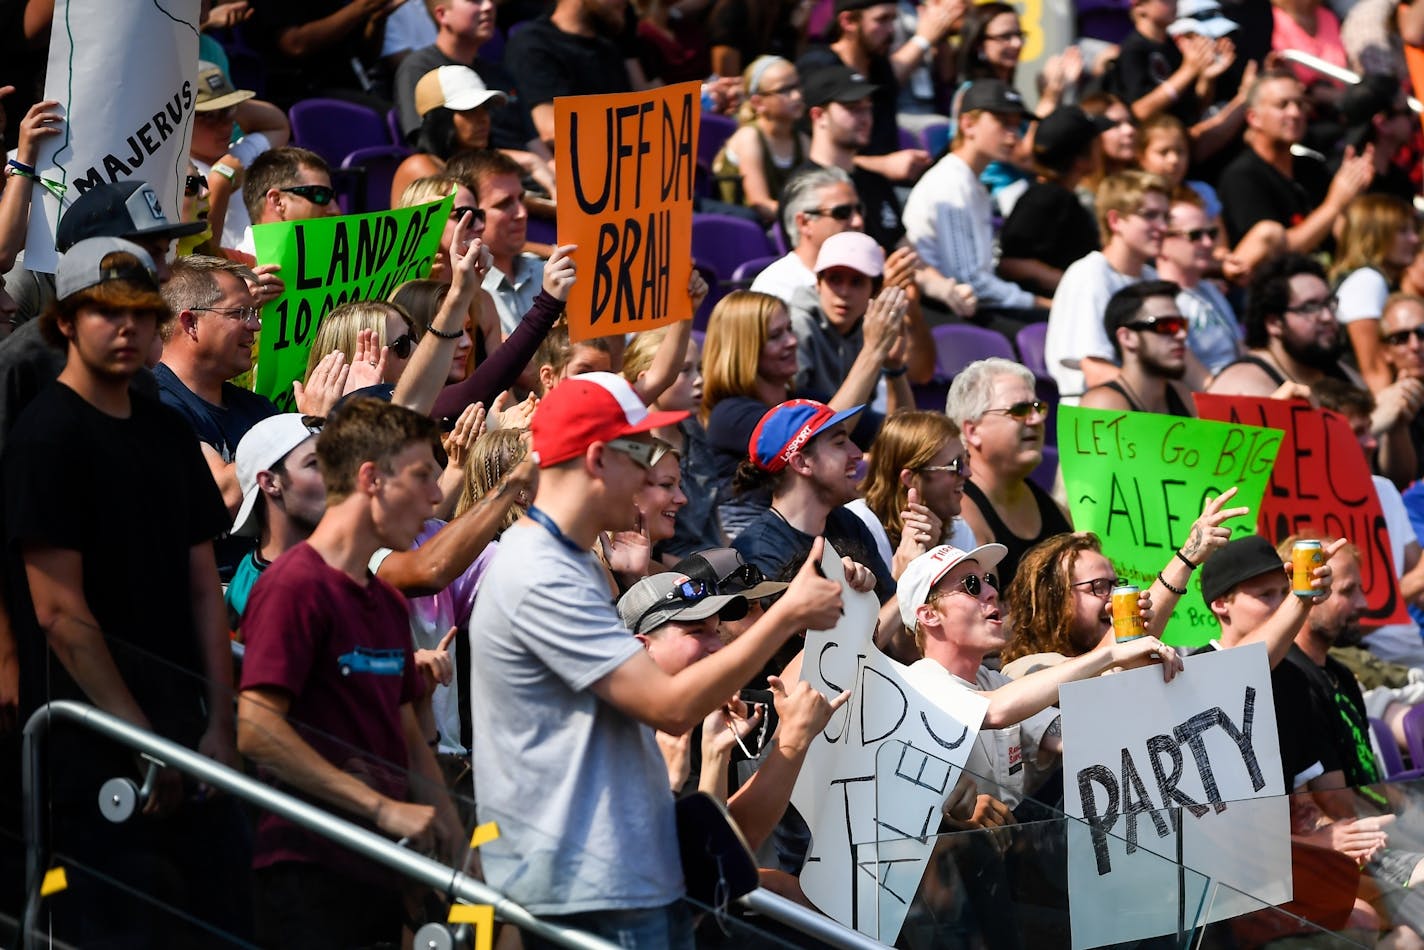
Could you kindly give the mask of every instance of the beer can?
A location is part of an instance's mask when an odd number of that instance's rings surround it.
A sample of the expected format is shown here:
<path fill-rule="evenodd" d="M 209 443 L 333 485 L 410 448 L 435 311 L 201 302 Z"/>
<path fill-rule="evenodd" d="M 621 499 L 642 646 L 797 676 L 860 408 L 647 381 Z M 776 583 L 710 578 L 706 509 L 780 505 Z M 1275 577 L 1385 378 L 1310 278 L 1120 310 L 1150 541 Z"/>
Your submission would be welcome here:
<path fill-rule="evenodd" d="M 1139 601 L 1140 589 L 1134 585 L 1121 585 L 1113 588 L 1111 595 L 1113 629 L 1116 642 L 1121 643 L 1133 640 L 1146 634 L 1145 625 L 1139 610 Z"/>
<path fill-rule="evenodd" d="M 1291 551 L 1292 579 L 1292 590 L 1295 595 L 1301 597 L 1314 597 L 1323 592 L 1316 586 L 1312 576 L 1315 569 L 1323 565 L 1325 562 L 1321 540 L 1302 540 L 1294 543 Z"/>

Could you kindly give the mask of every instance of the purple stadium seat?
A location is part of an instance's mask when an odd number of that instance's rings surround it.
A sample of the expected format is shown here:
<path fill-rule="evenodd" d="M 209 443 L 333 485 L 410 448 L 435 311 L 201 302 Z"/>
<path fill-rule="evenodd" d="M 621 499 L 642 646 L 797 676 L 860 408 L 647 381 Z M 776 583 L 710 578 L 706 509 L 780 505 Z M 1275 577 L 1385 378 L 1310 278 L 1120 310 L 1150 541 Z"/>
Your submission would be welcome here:
<path fill-rule="evenodd" d="M 1370 716 L 1369 723 L 1380 752 L 1379 760 L 1387 779 L 1405 771 L 1405 764 L 1401 752 L 1389 726 L 1385 722 Z"/>
<path fill-rule="evenodd" d="M 1046 321 L 1025 326 L 1016 334 L 1015 341 L 1021 363 L 1033 372 L 1038 379 L 1052 379 L 1047 369 L 1044 354 L 1047 325 Z"/>
<path fill-rule="evenodd" d="M 692 229 L 692 256 L 697 263 L 711 268 L 718 274 L 732 275 L 740 265 L 760 257 L 770 256 L 772 251 L 764 232 L 759 225 L 745 218 L 714 214 L 694 214 Z"/>
<path fill-rule="evenodd" d="M 289 111 L 293 143 L 317 153 L 335 168 L 346 156 L 359 149 L 393 144 L 385 115 L 373 109 L 356 103 L 333 99 L 315 98 L 296 102 Z"/>
<path fill-rule="evenodd" d="M 710 316 L 716 305 L 726 293 L 726 289 L 722 285 L 716 269 L 701 262 L 693 264 L 710 289 L 708 295 L 693 316 L 693 324 L 694 332 L 700 331 L 705 333 Z"/>
<path fill-rule="evenodd" d="M 339 167 L 355 174 L 356 186 L 352 192 L 352 211 L 357 213 L 389 209 L 391 202 L 390 190 L 396 169 L 411 153 L 410 149 L 397 145 L 384 145 L 357 149 L 346 156 Z"/>
<path fill-rule="evenodd" d="M 950 138 L 950 125 L 946 122 L 937 122 L 925 126 L 920 132 L 926 149 L 930 154 L 932 158 L 938 158 L 944 153 L 948 146 Z"/>
<path fill-rule="evenodd" d="M 1424 768 L 1424 705 L 1419 705 L 1411 708 L 1409 712 L 1405 714 L 1403 721 L 1403 729 L 1406 739 L 1411 762 L 1415 768 Z"/>
<path fill-rule="evenodd" d="M 763 269 L 780 258 L 780 254 L 756 258 L 742 263 L 732 272 L 731 283 L 739 285 L 749 285 Z"/>
<path fill-rule="evenodd" d="M 392 141 L 401 144 L 405 143 L 405 137 L 401 127 L 399 109 L 393 108 L 386 113 L 387 129 Z"/>
<path fill-rule="evenodd" d="M 1043 457 L 1041 463 L 1029 476 L 1032 481 L 1046 492 L 1052 492 L 1057 473 L 1059 452 L 1055 446 L 1045 445 L 1043 449 Z"/>
<path fill-rule="evenodd" d="M 997 332 L 969 324 L 944 324 L 932 328 L 931 332 L 935 342 L 938 374 L 944 378 L 951 378 L 971 362 L 990 357 L 1001 357 L 1012 360 L 1016 357 L 1007 339 Z"/>
<path fill-rule="evenodd" d="M 914 131 L 902 128 L 897 128 L 898 144 L 901 149 L 924 149 L 925 145 L 921 134 Z"/>
<path fill-rule="evenodd" d="M 697 161 L 709 170 L 713 168 L 715 158 L 725 142 L 739 127 L 735 119 L 715 113 L 703 111 L 701 115 L 698 136 L 698 152 Z"/>
<path fill-rule="evenodd" d="M 1056 382 L 1051 379 L 1035 377 L 1035 392 L 1038 398 L 1049 406 L 1045 424 L 1045 444 L 1052 446 L 1057 445 L 1057 409 L 1060 401 L 1059 392 Z"/>
<path fill-rule="evenodd" d="M 786 238 L 779 215 L 770 232 L 770 238 L 774 250 L 778 255 L 783 256 L 790 251 L 790 246 Z"/>

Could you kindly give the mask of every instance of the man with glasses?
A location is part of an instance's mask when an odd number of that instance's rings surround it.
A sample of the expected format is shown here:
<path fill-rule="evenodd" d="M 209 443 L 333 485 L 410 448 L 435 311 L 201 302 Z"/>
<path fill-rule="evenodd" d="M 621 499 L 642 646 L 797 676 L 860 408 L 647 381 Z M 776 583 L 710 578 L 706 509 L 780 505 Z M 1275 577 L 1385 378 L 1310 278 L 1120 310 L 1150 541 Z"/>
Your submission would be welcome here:
<path fill-rule="evenodd" d="M 1320 263 L 1307 255 L 1291 253 L 1267 261 L 1256 270 L 1249 285 L 1243 319 L 1246 355 L 1222 369 L 1209 385 L 1210 392 L 1232 395 L 1283 396 L 1309 397 L 1308 388 L 1322 378 L 1331 377 L 1362 386 L 1357 376 L 1337 360 L 1342 348 L 1340 328 L 1335 315 L 1336 302 Z"/>
<path fill-rule="evenodd" d="M 1180 190 L 1173 198 L 1156 265 L 1158 276 L 1181 287 L 1175 302 L 1188 323 L 1188 346 L 1209 374 L 1215 374 L 1242 355 L 1241 328 L 1233 308 L 1215 282 L 1205 278 L 1216 266 L 1215 255 L 1221 239 L 1220 229 L 1208 218 L 1200 198 L 1192 190 Z"/>
<path fill-rule="evenodd" d="M 780 210 L 782 228 L 790 249 L 786 255 L 764 268 L 753 281 L 750 290 L 775 296 L 788 304 L 798 289 L 815 287 L 815 265 L 822 243 L 831 236 L 849 230 L 864 230 L 864 209 L 849 174 L 839 167 L 806 166 L 791 176 L 781 197 Z"/>
<path fill-rule="evenodd" d="M 1117 377 L 1084 393 L 1080 404 L 1086 408 L 1151 412 L 1191 418 L 1195 417 L 1188 390 L 1179 384 L 1186 371 L 1188 324 L 1176 305 L 1178 286 L 1168 281 L 1153 280 L 1130 285 L 1116 292 L 1107 303 L 1104 325 L 1121 369 Z"/>
<path fill-rule="evenodd" d="M 176 262 L 163 294 L 176 318 L 163 328 L 162 359 L 154 369 L 161 400 L 182 415 L 198 438 L 211 471 L 231 514 L 235 514 L 243 499 L 236 475 L 235 453 L 239 441 L 256 422 L 278 413 L 277 407 L 265 397 L 227 381 L 252 369 L 252 348 L 261 325 L 259 308 L 247 282 L 251 273 L 245 266 L 225 259 L 194 255 Z M 218 545 L 219 568 L 224 579 L 230 578 L 240 558 L 253 548 L 250 539 L 224 538 Z"/>
<path fill-rule="evenodd" d="M 591 373 L 566 379 L 541 402 L 532 420 L 532 452 L 541 465 L 538 492 L 527 516 L 506 531 L 485 575 L 470 623 L 474 769 L 480 822 L 499 821 L 501 836 L 480 849 L 486 881 L 540 916 L 609 937 L 628 947 L 690 948 L 692 943 L 666 768 L 652 730 L 683 734 L 720 706 L 797 630 L 830 628 L 840 617 L 840 586 L 819 576 L 809 562 L 761 621 L 724 649 L 672 676 L 662 671 L 627 630 L 609 600 L 606 576 L 592 549 L 600 531 L 629 529 L 654 450 L 649 430 L 678 423 L 686 412 L 649 413 L 628 382 L 613 374 Z M 544 946 L 526 935 L 526 947 Z"/>
<path fill-rule="evenodd" d="M 1009 641 L 999 602 L 999 580 L 993 571 L 1008 551 L 1003 545 L 991 542 L 966 551 L 947 545 L 938 546 L 913 560 L 898 581 L 899 614 L 924 658 L 917 662 L 942 666 L 963 688 L 983 693 L 990 705 L 965 767 L 983 791 L 1013 810 L 1033 790 L 1045 771 L 1055 767 L 1063 746 L 1056 705 L 1060 685 L 1093 677 L 1113 668 L 1132 668 L 1160 662 L 1165 680 L 1170 681 L 1183 665 L 1177 653 L 1152 635 L 1098 649 L 1014 679 L 984 666 L 984 659 L 999 652 Z"/>
<path fill-rule="evenodd" d="M 999 357 L 973 362 L 956 375 L 947 398 L 945 413 L 959 428 L 970 462 L 970 478 L 965 483 L 961 512 L 980 543 L 999 542 L 1008 550 L 998 567 L 1005 586 L 1012 581 L 1023 553 L 1042 539 L 1073 530 L 1067 516 L 1050 495 L 1028 478 L 1041 463 L 1049 407 L 1037 398 L 1033 374 L 1024 366 Z"/>
<path fill-rule="evenodd" d="M 958 130 L 951 151 L 921 178 L 906 201 L 904 219 L 907 239 L 925 263 L 942 274 L 951 275 L 970 284 L 977 299 L 976 319 L 1011 334 L 1027 322 L 1040 321 L 1050 301 L 996 275 L 992 201 L 978 176 L 994 161 L 1009 161 L 1030 114 L 1018 93 L 1000 80 L 988 79 L 972 82 L 961 96 Z"/>
<path fill-rule="evenodd" d="M 1102 322 L 1110 296 L 1130 283 L 1159 277 L 1151 263 L 1158 256 L 1167 225 L 1171 186 L 1162 178 L 1139 170 L 1129 170 L 1108 176 L 1098 187 L 1095 208 L 1103 246 L 1067 267 L 1055 292 L 1048 321 L 1044 354 L 1048 369 L 1066 403 L 1072 405 L 1084 391 L 1114 378 L 1119 372 L 1111 342 Z"/>
<path fill-rule="evenodd" d="M 1366 145 L 1358 155 L 1351 148 L 1333 179 L 1322 160 L 1291 153 L 1306 135 L 1308 105 L 1304 86 L 1290 72 L 1268 71 L 1259 76 L 1247 92 L 1245 148 L 1221 173 L 1218 186 L 1224 221 L 1237 264 L 1248 275 L 1267 258 L 1286 251 L 1305 254 L 1313 252 L 1329 238 L 1332 226 L 1352 199 L 1368 188 L 1375 173 L 1373 146 Z"/>
<path fill-rule="evenodd" d="M 293 146 L 270 149 L 257 157 L 249 167 L 244 184 L 243 200 L 252 224 L 304 220 L 341 214 L 341 208 L 335 203 L 329 167 L 325 160 L 314 152 Z M 236 249 L 250 256 L 256 255 L 250 226 Z"/>

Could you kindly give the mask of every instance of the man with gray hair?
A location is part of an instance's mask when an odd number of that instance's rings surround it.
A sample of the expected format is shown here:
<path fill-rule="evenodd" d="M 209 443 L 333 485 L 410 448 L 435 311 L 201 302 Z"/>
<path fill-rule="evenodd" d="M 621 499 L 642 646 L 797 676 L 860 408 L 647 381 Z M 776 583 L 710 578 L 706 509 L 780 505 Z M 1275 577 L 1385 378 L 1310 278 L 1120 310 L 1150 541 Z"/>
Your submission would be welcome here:
<path fill-rule="evenodd" d="M 860 231 L 864 228 L 863 207 L 849 174 L 839 167 L 808 166 L 794 174 L 788 182 L 781 197 L 779 220 L 791 251 L 761 271 L 751 285 L 751 290 L 775 296 L 788 303 L 797 290 L 805 288 L 814 290 L 816 283 L 814 267 L 822 243 L 830 236 L 847 230 Z"/>
<path fill-rule="evenodd" d="M 1066 515 L 1049 494 L 1028 479 L 1042 461 L 1048 406 L 1036 397 L 1033 375 L 1026 367 L 1007 359 L 992 358 L 973 362 L 954 377 L 946 404 L 946 414 L 959 428 L 970 462 L 970 478 L 965 483 L 961 512 L 980 544 L 996 542 L 1008 549 L 999 563 L 999 575 L 1006 590 L 1025 551 L 1045 538 L 1073 530 Z"/>

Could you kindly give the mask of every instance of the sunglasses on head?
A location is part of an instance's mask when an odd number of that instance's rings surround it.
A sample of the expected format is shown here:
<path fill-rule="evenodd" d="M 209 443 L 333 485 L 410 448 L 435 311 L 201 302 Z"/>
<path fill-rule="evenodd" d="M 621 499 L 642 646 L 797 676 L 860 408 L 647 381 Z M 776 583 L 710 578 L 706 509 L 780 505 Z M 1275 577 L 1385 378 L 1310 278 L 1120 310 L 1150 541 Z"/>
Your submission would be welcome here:
<path fill-rule="evenodd" d="M 204 176 L 196 174 L 190 174 L 186 176 L 185 187 L 185 195 L 188 197 L 194 197 L 199 195 L 208 188 L 207 180 Z"/>
<path fill-rule="evenodd" d="M 483 225 L 486 220 L 486 214 L 485 209 L 479 207 L 469 206 L 460 206 L 452 208 L 450 216 L 451 221 L 460 221 L 467 212 L 473 216 L 471 223 L 475 225 Z"/>
<path fill-rule="evenodd" d="M 805 213 L 809 216 L 825 216 L 841 222 L 850 221 L 854 216 L 863 214 L 864 210 L 863 204 L 858 202 L 837 205 L 823 209 L 808 209 Z"/>
<path fill-rule="evenodd" d="M 693 605 L 708 597 L 717 595 L 718 590 L 716 585 L 701 579 L 687 578 L 677 583 L 674 588 L 640 614 L 632 626 L 635 631 L 652 612 L 665 609 L 671 605 Z"/>
<path fill-rule="evenodd" d="M 1042 416 L 1046 415 L 1048 408 L 1046 403 L 1036 400 L 1018 402 L 1008 407 L 987 409 L 985 413 L 993 413 L 1004 414 L 1021 421 L 1026 419 L 1035 414 Z"/>
<path fill-rule="evenodd" d="M 334 191 L 330 186 L 316 185 L 297 185 L 278 189 L 283 192 L 294 194 L 305 199 L 318 206 L 326 206 L 334 199 Z"/>
<path fill-rule="evenodd" d="M 387 346 L 394 355 L 401 359 L 405 359 L 409 357 L 416 342 L 413 336 L 407 331 L 400 336 L 388 343 Z"/>
<path fill-rule="evenodd" d="M 624 438 L 616 438 L 606 441 L 606 446 L 626 456 L 636 464 L 645 469 L 651 469 L 656 462 L 659 451 L 659 447 L 652 441 L 641 441 Z"/>
<path fill-rule="evenodd" d="M 1187 320 L 1182 315 L 1163 315 L 1123 324 L 1126 328 L 1137 331 L 1145 331 L 1164 336 L 1173 336 L 1185 331 L 1187 327 Z"/>
<path fill-rule="evenodd" d="M 1399 346 L 1407 344 L 1411 336 L 1424 344 L 1424 324 L 1413 328 L 1396 331 L 1383 335 L 1383 341 L 1390 345 Z"/>
<path fill-rule="evenodd" d="M 940 591 L 941 594 L 951 594 L 963 592 L 974 598 L 978 598 L 986 586 L 997 591 L 998 587 L 998 579 L 993 572 L 986 571 L 981 575 L 971 573 L 962 578 L 958 583 L 945 590 Z"/>
<path fill-rule="evenodd" d="M 1072 588 L 1086 587 L 1093 596 L 1104 598 L 1110 595 L 1112 591 L 1119 583 L 1119 577 L 1101 577 L 1088 580 L 1071 583 Z"/>

